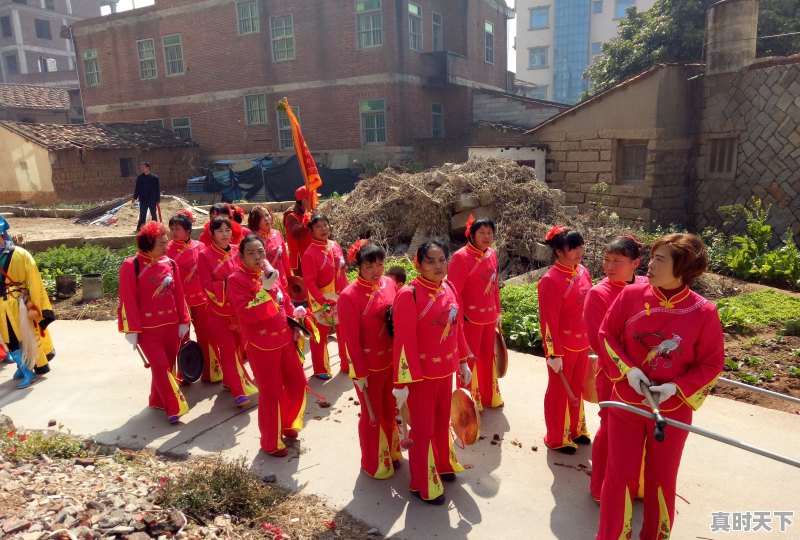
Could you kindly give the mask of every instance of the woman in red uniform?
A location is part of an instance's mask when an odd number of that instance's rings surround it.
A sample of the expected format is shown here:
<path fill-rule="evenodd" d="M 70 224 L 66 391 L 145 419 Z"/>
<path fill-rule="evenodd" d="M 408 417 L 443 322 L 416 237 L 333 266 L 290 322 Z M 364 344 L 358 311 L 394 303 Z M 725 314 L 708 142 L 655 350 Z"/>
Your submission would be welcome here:
<path fill-rule="evenodd" d="M 317 214 L 312 216 L 308 225 L 312 235 L 312 242 L 303 254 L 301 266 L 303 275 L 303 280 L 309 294 L 309 307 L 317 320 L 320 338 L 319 343 L 312 340 L 310 344 L 314 374 L 319 379 L 326 380 L 331 378 L 327 345 L 327 340 L 331 327 L 331 322 L 335 316 L 338 296 L 348 284 L 345 268 L 344 256 L 340 246 L 335 241 L 329 240 L 331 229 L 329 220 L 325 215 Z M 340 367 L 342 372 L 348 373 L 347 359 L 343 358 L 340 350 Z"/>
<path fill-rule="evenodd" d="M 241 241 L 242 239 L 252 232 L 249 228 L 244 226 L 243 224 L 245 217 L 245 213 L 244 209 L 236 205 L 231 205 L 230 210 L 230 215 L 232 222 L 240 226 L 240 232 L 241 236 L 239 242 L 236 242 L 237 246 Z"/>
<path fill-rule="evenodd" d="M 272 228 L 273 220 L 273 216 L 270 210 L 263 206 L 258 205 L 253 207 L 248 216 L 248 227 L 254 234 L 258 234 L 264 241 L 267 260 L 273 268 L 279 272 L 280 276 L 280 281 L 285 289 L 288 285 L 288 278 L 290 274 L 290 266 L 287 248 L 282 235 L 278 230 Z"/>
<path fill-rule="evenodd" d="M 296 205 L 283 213 L 283 222 L 292 274 L 296 276 L 303 276 L 301 267 L 302 257 L 312 240 L 312 236 L 307 224 L 312 208 L 311 198 L 308 190 L 304 185 L 295 190 Z"/>
<path fill-rule="evenodd" d="M 590 346 L 596 355 L 600 352 L 599 331 L 603 319 L 616 298 L 626 285 L 641 283 L 647 283 L 647 277 L 634 275 L 641 260 L 641 246 L 632 236 L 617 236 L 605 245 L 603 267 L 606 277 L 588 291 L 584 304 L 584 319 Z M 600 408 L 600 426 L 595 434 L 592 446 L 592 472 L 590 484 L 590 491 L 593 498 L 599 502 L 605 473 L 608 446 L 607 431 L 605 425 L 608 409 Z M 599 362 L 595 374 L 595 383 L 599 401 L 609 401 L 611 393 L 611 381 Z M 591 364 L 586 369 L 592 369 Z"/>
<path fill-rule="evenodd" d="M 198 271 L 199 261 L 205 246 L 198 241 L 190 239 L 194 218 L 190 211 L 180 211 L 169 220 L 169 228 L 173 239 L 167 246 L 166 255 L 174 260 L 179 267 L 186 301 L 188 305 L 198 344 L 203 351 L 204 365 L 202 380 L 212 382 L 218 382 L 222 380 L 222 372 L 214 349 L 210 346 L 208 338 L 209 330 L 207 323 L 207 298 Z"/>
<path fill-rule="evenodd" d="M 136 255 L 125 260 L 119 269 L 120 285 L 120 303 L 118 311 L 118 327 L 135 349 L 137 345 L 149 362 L 152 380 L 149 401 L 150 407 L 166 410 L 169 423 L 175 423 L 190 409 L 173 376 L 172 371 L 179 347 L 179 342 L 189 332 L 189 314 L 186 307 L 182 283 L 177 265 L 165 255 L 167 243 L 167 227 L 160 222 L 150 222 L 141 228 L 137 236 L 138 251 Z"/>
<path fill-rule="evenodd" d="M 462 302 L 461 307 L 466 320 L 464 333 L 470 350 L 477 359 L 470 367 L 473 371 L 472 392 L 477 404 L 489 407 L 499 407 L 503 405 L 503 400 L 500 394 L 494 363 L 495 330 L 502 322 L 498 279 L 498 263 L 495 251 L 491 247 L 494 241 L 495 225 L 491 219 L 483 218 L 476 220 L 471 216 L 466 226 L 467 245 L 454 253 L 449 263 L 448 278 L 455 288 Z"/>
<path fill-rule="evenodd" d="M 293 338 L 294 332 L 287 323 L 287 316 L 303 319 L 306 310 L 301 307 L 294 308 L 287 293 L 280 283 L 278 272 L 267 263 L 263 239 L 259 235 L 249 234 L 239 246 L 241 261 L 240 267 L 227 278 L 227 290 L 232 308 L 239 322 L 247 356 L 259 387 L 258 422 L 261 435 L 260 443 L 263 451 L 272 456 L 283 457 L 289 453 L 282 438 L 296 439 L 302 426 L 305 407 L 305 376 Z"/>
<path fill-rule="evenodd" d="M 548 384 L 545 395 L 544 406 L 546 433 L 544 441 L 549 448 L 568 454 L 575 454 L 578 444 L 591 444 L 584 417 L 582 394 L 589 344 L 584 327 L 583 314 L 584 299 L 592 284 L 588 271 L 581 263 L 584 251 L 584 242 L 580 233 L 563 226 L 555 226 L 546 235 L 545 242 L 553 251 L 556 260 L 553 267 L 542 277 L 537 286 L 542 338 L 548 367 Z M 578 402 L 572 404 L 558 372 L 562 372 Z"/>
<path fill-rule="evenodd" d="M 458 370 L 461 384 L 469 386 L 472 376 L 468 364 L 468 352 L 463 329 L 463 316 L 459 307 L 459 299 L 454 287 L 446 278 L 448 263 L 448 246 L 440 239 L 429 239 L 420 244 L 415 257 L 415 266 L 420 275 L 397 293 L 393 308 L 394 339 L 393 352 L 394 383 L 399 387 L 395 391 L 398 411 L 407 400 L 410 416 L 412 447 L 409 451 L 410 490 L 426 502 L 432 504 L 444 504 L 444 489 L 441 481 L 455 481 L 455 473 L 464 469 L 456 460 L 450 444 L 449 424 L 451 399 L 453 388 L 453 374 Z"/>
<path fill-rule="evenodd" d="M 693 412 L 699 408 L 713 387 L 724 365 L 724 340 L 720 321 L 715 305 L 689 289 L 688 284 L 704 272 L 708 260 L 704 243 L 696 235 L 681 233 L 668 235 L 656 241 L 651 248 L 648 270 L 649 284 L 636 284 L 624 288 L 603 321 L 600 332 L 601 362 L 613 384 L 611 399 L 651 411 L 643 402 L 642 384 L 648 386 L 665 417 L 691 425 Z M 610 409 L 607 418 L 608 440 L 608 460 L 601 498 L 599 531 L 596 539 L 605 540 L 631 537 L 631 501 L 636 489 L 644 449 L 644 516 L 640 538 L 644 540 L 668 539 L 673 529 L 676 480 L 681 456 L 688 432 L 667 427 L 663 443 L 653 438 L 654 421 L 619 409 Z"/>
<path fill-rule="evenodd" d="M 208 298 L 207 319 L 209 328 L 214 330 L 209 333 L 209 340 L 217 355 L 221 366 L 223 384 L 232 392 L 237 406 L 244 406 L 250 403 L 249 397 L 258 391 L 243 365 L 241 355 L 241 338 L 238 325 L 227 292 L 227 278 L 238 269 L 240 265 L 237 246 L 231 244 L 231 222 L 226 216 L 212 219 L 209 230 L 213 241 L 204 251 L 199 262 L 198 269 L 203 287 Z"/>
<path fill-rule="evenodd" d="M 350 366 L 350 375 L 353 379 L 361 406 L 361 414 L 358 425 L 361 453 L 361 468 L 368 476 L 379 479 L 391 478 L 401 457 L 397 427 L 394 412 L 395 400 L 392 394 L 392 339 L 386 327 L 386 312 L 394 301 L 397 290 L 394 280 L 383 275 L 385 252 L 378 246 L 365 240 L 358 240 L 348 252 L 348 261 L 357 265 L 359 273 L 358 278 L 344 289 L 337 304 L 340 324 L 339 335 Z M 367 405 L 368 398 L 376 421 L 372 424 Z"/>
<path fill-rule="evenodd" d="M 240 224 L 233 220 L 233 211 L 230 205 L 226 203 L 217 203 L 212 205 L 209 211 L 209 220 L 204 226 L 203 230 L 199 238 L 200 242 L 207 246 L 213 244 L 213 239 L 210 230 L 211 221 L 218 217 L 224 217 L 230 219 L 232 232 L 231 243 L 237 246 L 244 236 L 242 228 Z"/>

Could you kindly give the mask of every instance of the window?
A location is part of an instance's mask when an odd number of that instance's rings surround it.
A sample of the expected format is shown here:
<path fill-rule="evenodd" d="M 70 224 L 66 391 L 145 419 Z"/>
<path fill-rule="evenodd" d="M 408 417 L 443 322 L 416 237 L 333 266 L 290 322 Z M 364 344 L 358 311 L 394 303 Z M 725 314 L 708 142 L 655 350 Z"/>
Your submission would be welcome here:
<path fill-rule="evenodd" d="M 548 67 L 548 51 L 549 47 L 544 46 L 542 47 L 533 47 L 528 49 L 529 55 L 529 69 L 539 69 Z"/>
<path fill-rule="evenodd" d="M 182 53 L 181 34 L 172 34 L 174 35 L 163 36 L 162 39 L 164 50 L 165 66 L 167 76 L 176 75 L 180 75 L 184 74 L 184 65 Z"/>
<path fill-rule="evenodd" d="M 438 103 L 432 103 L 431 106 L 432 130 L 432 138 L 444 138 L 444 116 L 443 105 Z"/>
<path fill-rule="evenodd" d="M 282 16 L 271 18 L 271 29 L 273 56 L 273 61 L 283 61 L 295 59 L 295 53 L 293 33 L 293 19 L 291 14 Z"/>
<path fill-rule="evenodd" d="M 146 120 L 145 123 L 147 126 L 154 127 L 164 128 L 164 120 L 162 119 L 153 119 L 149 120 Z"/>
<path fill-rule="evenodd" d="M 647 143 L 643 141 L 621 141 L 619 147 L 619 179 L 621 183 L 642 183 L 645 179 L 645 171 L 647 152 Z"/>
<path fill-rule="evenodd" d="M 541 85 L 533 88 L 531 92 L 531 97 L 535 99 L 547 100 L 548 85 Z"/>
<path fill-rule="evenodd" d="M 45 0 L 45 9 L 51 10 L 55 10 L 55 0 Z"/>
<path fill-rule="evenodd" d="M 592 9 L 593 13 L 598 14 L 602 13 L 603 11 L 603 0 L 593 0 L 592 5 Z"/>
<path fill-rule="evenodd" d="M 357 44 L 358 48 L 363 48 L 378 47 L 382 45 L 382 25 L 381 0 L 359 0 L 355 2 L 356 10 L 357 36 Z"/>
<path fill-rule="evenodd" d="M 708 140 L 707 172 L 711 175 L 731 178 L 735 177 L 736 163 L 737 138 L 719 138 Z"/>
<path fill-rule="evenodd" d="M 2 37 L 11 37 L 13 34 L 10 18 L 9 16 L 2 16 L 0 19 L 0 28 L 2 33 Z"/>
<path fill-rule="evenodd" d="M 187 140 L 191 140 L 191 126 L 189 117 L 180 117 L 172 119 L 172 123 L 173 131 L 180 139 Z"/>
<path fill-rule="evenodd" d="M 121 177 L 125 177 L 136 176 L 136 169 L 134 159 L 129 157 L 119 159 L 120 169 L 120 173 Z"/>
<path fill-rule="evenodd" d="M 600 42 L 593 42 L 591 45 L 591 55 L 594 56 L 600 55 L 602 51 L 602 43 Z"/>
<path fill-rule="evenodd" d="M 57 70 L 57 63 L 55 58 L 47 57 L 40 57 L 38 64 L 39 64 L 39 69 L 41 73 L 56 72 Z"/>
<path fill-rule="evenodd" d="M 157 78 L 157 67 L 155 55 L 155 50 L 154 39 L 148 39 L 144 40 L 136 41 L 139 66 L 140 78 L 142 80 L 153 79 Z"/>
<path fill-rule="evenodd" d="M 548 28 L 549 24 L 549 6 L 544 6 L 540 7 L 535 7 L 530 9 L 530 30 Z"/>
<path fill-rule="evenodd" d="M 408 2 L 408 17 L 409 39 L 409 46 L 411 50 L 422 51 L 423 47 L 422 34 L 422 18 L 421 9 L 419 5 Z"/>
<path fill-rule="evenodd" d="M 255 0 L 237 1 L 237 11 L 238 31 L 239 35 L 258 33 L 260 29 L 259 22 L 258 5 Z"/>
<path fill-rule="evenodd" d="M 444 50 L 443 35 L 443 29 L 442 14 L 433 11 L 432 16 L 432 45 L 434 51 L 440 51 Z"/>
<path fill-rule="evenodd" d="M 494 24 L 488 21 L 485 21 L 485 62 L 490 64 L 494 64 Z"/>
<path fill-rule="evenodd" d="M 266 96 L 263 94 L 258 94 L 254 95 L 245 95 L 245 103 L 246 121 L 247 125 L 251 125 L 266 124 L 267 120 L 266 115 Z"/>
<path fill-rule="evenodd" d="M 96 86 L 100 85 L 99 63 L 98 61 L 96 48 L 91 50 L 85 51 L 84 50 L 83 55 L 85 78 L 87 86 Z"/>
<path fill-rule="evenodd" d="M 285 111 L 277 111 L 279 138 L 279 150 L 290 150 L 294 148 L 294 145 L 289 117 Z M 295 117 L 299 119 L 299 107 L 295 106 L 291 106 Z"/>
<path fill-rule="evenodd" d="M 46 20 L 38 19 L 34 19 L 35 25 L 35 30 L 37 38 L 51 40 L 52 38 L 50 26 L 50 22 Z"/>
<path fill-rule="evenodd" d="M 27 5 L 27 0 L 12 0 L 14 4 L 15 3 Z"/>
<path fill-rule="evenodd" d="M 386 144 L 386 127 L 385 100 L 381 99 L 369 100 L 361 101 L 360 105 L 362 140 L 363 145 L 374 144 Z"/>
<path fill-rule="evenodd" d="M 617 19 L 625 18 L 626 14 L 626 10 L 631 7 L 635 6 L 635 0 L 615 0 L 615 7 L 614 18 Z"/>
<path fill-rule="evenodd" d="M 19 74 L 19 70 L 18 59 L 16 53 L 4 56 L 5 63 L 6 67 L 6 73 L 9 75 Z"/>

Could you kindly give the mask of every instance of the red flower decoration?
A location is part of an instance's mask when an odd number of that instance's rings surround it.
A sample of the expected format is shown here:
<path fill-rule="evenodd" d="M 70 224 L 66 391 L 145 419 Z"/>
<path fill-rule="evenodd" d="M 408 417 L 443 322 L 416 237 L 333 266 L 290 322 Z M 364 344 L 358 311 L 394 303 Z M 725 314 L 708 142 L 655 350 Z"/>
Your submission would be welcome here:
<path fill-rule="evenodd" d="M 327 521 L 325 521 L 324 524 L 332 531 L 336 529 L 336 524 L 331 520 Z"/>
<path fill-rule="evenodd" d="M 238 206 L 234 206 L 233 208 L 233 212 L 234 212 L 240 216 L 242 218 L 244 218 L 245 213 L 243 209 L 242 208 Z"/>
<path fill-rule="evenodd" d="M 151 221 L 142 227 L 136 237 L 146 237 L 152 241 L 155 241 L 155 239 L 160 237 L 164 234 L 163 231 L 163 224 L 155 221 Z"/>
<path fill-rule="evenodd" d="M 622 235 L 619 237 L 629 239 L 638 244 L 640 243 L 634 236 L 630 235 Z"/>
<path fill-rule="evenodd" d="M 468 239 L 469 238 L 471 231 L 471 227 L 474 222 L 475 222 L 475 217 L 471 213 L 466 223 L 465 230 L 465 235 Z"/>
<path fill-rule="evenodd" d="M 556 236 L 568 230 L 568 227 L 561 225 L 557 225 L 549 230 L 545 237 L 545 241 L 549 241 Z"/>
<path fill-rule="evenodd" d="M 353 244 L 349 249 L 347 255 L 348 262 L 351 264 L 355 264 L 357 254 L 364 245 L 368 243 L 368 239 L 360 239 Z"/>
<path fill-rule="evenodd" d="M 307 212 L 303 214 L 302 225 L 304 227 L 308 227 L 309 224 L 311 220 L 311 213 Z"/>
<path fill-rule="evenodd" d="M 188 217 L 190 221 L 193 224 L 195 222 L 195 218 L 191 211 L 187 209 L 182 209 L 177 212 L 178 214 L 182 214 Z"/>

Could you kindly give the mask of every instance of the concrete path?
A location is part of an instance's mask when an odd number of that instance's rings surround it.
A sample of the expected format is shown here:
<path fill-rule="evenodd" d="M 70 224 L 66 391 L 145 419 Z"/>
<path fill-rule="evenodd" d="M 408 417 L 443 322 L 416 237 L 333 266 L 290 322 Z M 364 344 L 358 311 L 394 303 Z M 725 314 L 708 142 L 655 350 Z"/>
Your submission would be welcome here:
<path fill-rule="evenodd" d="M 573 540 L 594 538 L 599 510 L 588 494 L 590 450 L 585 447 L 572 457 L 545 450 L 542 403 L 546 380 L 545 363 L 538 357 L 512 353 L 508 373 L 500 385 L 507 407 L 483 412 L 483 440 L 457 453 L 461 462 L 471 466 L 454 484 L 446 484 L 447 506 L 430 507 L 409 496 L 407 466 L 389 481 L 376 481 L 359 474 L 359 450 L 356 432 L 358 407 L 353 404 L 355 393 L 350 382 L 340 375 L 325 384 L 313 378 L 310 386 L 331 401 L 331 408 L 321 408 L 310 393 L 301 441 L 284 460 L 261 455 L 255 407 L 240 411 L 220 385 L 196 384 L 185 391 L 192 409 L 178 426 L 167 425 L 162 412 L 146 408 L 150 375 L 116 329 L 115 322 L 59 321 L 51 327 L 58 352 L 52 372 L 27 390 L 15 390 L 11 378 L 14 366 L 0 367 L 0 410 L 20 426 L 42 430 L 52 418 L 75 434 L 126 447 L 148 447 L 164 453 L 200 455 L 221 452 L 228 457 L 244 457 L 260 475 L 275 474 L 282 484 L 324 497 L 335 508 L 345 510 L 394 538 L 561 539 Z M 679 478 L 675 539 L 800 538 L 800 470 L 693 434 L 688 440 Z M 800 417 L 711 396 L 696 417 L 694 424 L 800 460 Z M 793 523 L 780 535 L 780 517 L 769 515 L 773 532 L 734 532 L 734 512 L 794 512 Z M 711 532 L 711 513 L 727 511 L 731 532 Z M 591 430 L 597 427 L 597 406 L 588 405 L 586 415 Z M 641 505 L 636 503 L 634 532 L 639 530 Z M 333 367 L 338 370 L 335 344 L 330 345 Z M 496 433 L 502 439 L 499 445 L 489 444 Z"/>

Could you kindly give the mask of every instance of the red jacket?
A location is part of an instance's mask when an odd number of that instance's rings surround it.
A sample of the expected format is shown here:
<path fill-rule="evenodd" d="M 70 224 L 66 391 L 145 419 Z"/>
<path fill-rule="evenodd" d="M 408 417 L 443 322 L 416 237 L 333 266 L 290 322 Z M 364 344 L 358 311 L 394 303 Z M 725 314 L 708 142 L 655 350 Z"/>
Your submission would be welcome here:
<path fill-rule="evenodd" d="M 192 307 L 206 304 L 208 299 L 205 293 L 204 288 L 199 276 L 199 263 L 201 255 L 205 248 L 203 244 L 197 241 L 191 239 L 187 242 L 171 241 L 167 246 L 166 252 L 167 256 L 175 261 L 179 269 L 183 282 L 182 283 L 187 304 Z"/>
<path fill-rule="evenodd" d="M 311 231 L 303 224 L 304 214 L 300 212 L 294 207 L 284 213 L 283 218 L 284 229 L 288 246 L 288 253 L 291 269 L 296 270 L 301 262 L 304 253 L 312 241 Z"/>
<path fill-rule="evenodd" d="M 397 293 L 393 307 L 394 342 L 393 347 L 393 358 L 394 380 L 397 384 L 412 383 L 426 378 L 431 379 L 447 377 L 454 373 L 460 362 L 467 360 L 468 350 L 463 331 L 464 319 L 459 307 L 459 298 L 452 285 L 445 279 L 439 286 L 419 276 Z"/>
<path fill-rule="evenodd" d="M 625 282 L 612 282 L 606 277 L 596 285 L 590 289 L 585 298 L 584 305 L 584 322 L 590 346 L 592 350 L 596 355 L 601 348 L 599 337 L 599 331 L 604 318 L 621 291 L 629 284 Z M 644 284 L 648 283 L 648 278 L 644 276 L 634 276 L 634 284 Z"/>
<path fill-rule="evenodd" d="M 213 243 L 206 247 L 201 256 L 198 269 L 205 292 L 209 300 L 208 305 L 216 314 L 223 316 L 232 316 L 233 312 L 226 291 L 226 280 L 230 274 L 237 270 L 239 266 L 239 259 L 238 246 L 230 244 L 228 251 L 224 251 Z"/>
<path fill-rule="evenodd" d="M 277 283 L 268 291 L 262 290 L 261 269 L 253 271 L 242 264 L 227 278 L 227 290 L 229 301 L 238 321 L 244 344 L 253 346 L 263 350 L 271 350 L 278 349 L 292 342 L 294 333 L 288 325 L 286 317 L 294 314 L 294 308 L 287 294 L 281 285 Z"/>
<path fill-rule="evenodd" d="M 267 258 L 272 267 L 280 272 L 280 281 L 284 288 L 288 287 L 288 277 L 291 271 L 291 266 L 289 260 L 288 251 L 283 237 L 279 231 L 274 229 L 270 229 L 269 233 L 265 234 L 260 231 L 257 234 L 264 240 Z"/>
<path fill-rule="evenodd" d="M 462 308 L 465 316 L 471 322 L 479 324 L 487 324 L 496 323 L 501 310 L 498 280 L 498 265 L 496 253 L 490 248 L 483 252 L 478 249 L 469 242 L 466 246 L 456 251 L 449 262 L 447 275 L 448 279 L 454 286 L 462 301 Z"/>
<path fill-rule="evenodd" d="M 388 333 L 386 325 L 386 311 L 393 303 L 398 290 L 393 279 L 382 276 L 378 284 L 373 285 L 359 277 L 344 289 L 339 298 L 337 306 L 339 318 L 338 333 L 344 344 L 344 349 L 356 378 L 360 379 L 368 376 L 369 372 L 382 371 L 391 367 L 393 341 Z"/>
<path fill-rule="evenodd" d="M 243 237 L 244 238 L 250 231 L 231 219 L 231 226 L 232 234 L 230 244 L 239 246 L 238 245 Z M 199 238 L 200 242 L 207 246 L 213 245 L 213 239 L 210 230 L 210 221 L 204 224 L 203 230 Z"/>
<path fill-rule="evenodd" d="M 145 253 L 139 252 L 134 257 L 126 258 L 119 269 L 120 285 L 120 295 L 118 313 L 118 327 L 120 332 L 129 333 L 139 333 L 149 328 L 155 328 L 171 324 L 188 324 L 190 319 L 184 296 L 180 273 L 173 261 L 164 255 L 156 261 Z M 137 277 L 135 266 L 136 258 L 139 266 Z"/>
<path fill-rule="evenodd" d="M 321 305 L 326 301 L 322 289 L 328 287 L 333 284 L 333 292 L 339 294 L 348 284 L 345 268 L 345 261 L 341 247 L 336 242 L 329 240 L 325 243 L 314 240 L 302 256 L 302 271 L 304 284 L 308 291 L 309 297 Z"/>
<path fill-rule="evenodd" d="M 635 366 L 641 369 L 653 385 L 671 382 L 678 386 L 678 393 L 660 405 L 661 410 L 670 411 L 686 405 L 697 411 L 714 385 L 724 365 L 724 340 L 721 323 L 715 305 L 686 287 L 667 300 L 660 290 L 647 284 L 636 284 L 624 288 L 603 321 L 600 332 L 601 349 L 599 357 L 606 372 L 613 381 L 615 396 L 630 404 L 642 405 L 642 398 L 630 386 L 625 378 L 626 373 Z"/>
<path fill-rule="evenodd" d="M 585 329 L 583 317 L 583 305 L 585 297 L 592 285 L 588 271 L 582 264 L 572 269 L 557 262 L 542 278 L 537 285 L 541 332 L 546 357 L 563 356 L 565 350 L 580 351 L 587 349 L 589 344 Z"/>

